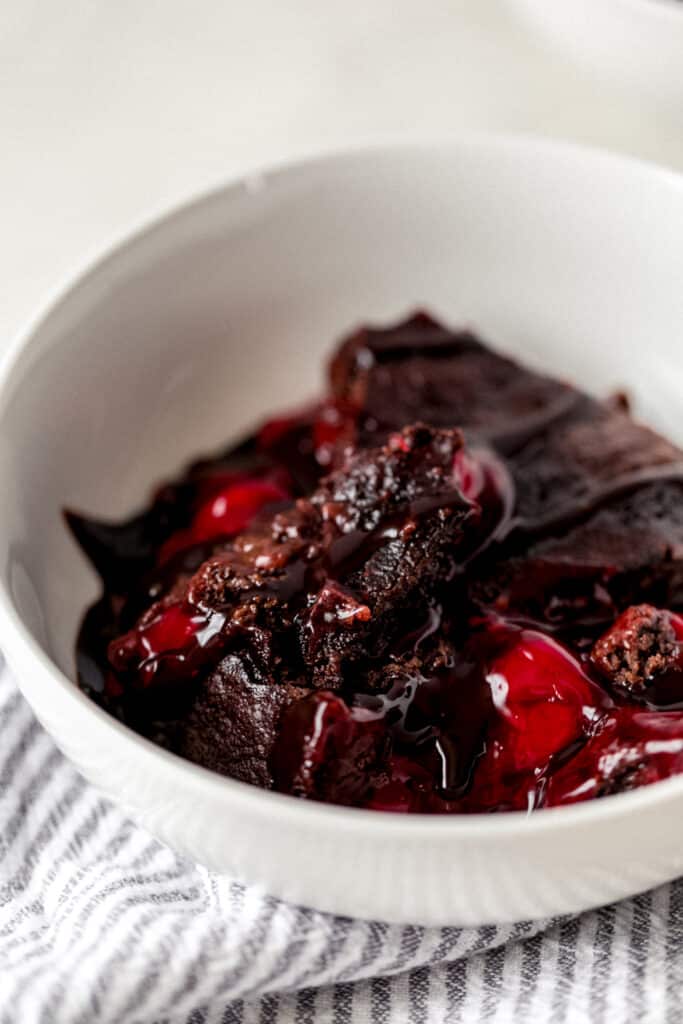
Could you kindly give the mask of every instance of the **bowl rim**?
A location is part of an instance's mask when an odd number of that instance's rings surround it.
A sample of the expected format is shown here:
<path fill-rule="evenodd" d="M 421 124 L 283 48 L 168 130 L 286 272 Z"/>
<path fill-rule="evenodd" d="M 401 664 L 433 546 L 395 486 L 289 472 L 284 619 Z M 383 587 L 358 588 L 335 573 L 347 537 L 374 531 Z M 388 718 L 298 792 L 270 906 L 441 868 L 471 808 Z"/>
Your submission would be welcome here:
<path fill-rule="evenodd" d="M 201 793 L 210 790 L 215 799 L 276 819 L 287 818 L 309 827 L 316 826 L 366 835 L 394 833 L 412 842 L 473 839 L 491 841 L 543 835 L 550 830 L 565 829 L 623 817 L 683 795 L 683 774 L 628 792 L 535 813 L 519 811 L 474 815 L 379 814 L 373 810 L 308 801 L 265 790 L 215 773 L 157 745 L 114 718 L 78 688 L 41 647 L 22 620 L 4 580 L 0 576 L 0 636 L 10 669 L 33 662 L 47 684 L 57 687 L 58 699 L 82 718 L 90 717 L 95 728 L 125 755 L 127 749 L 148 761 L 163 765 L 168 781 Z M 683 195 L 683 177 L 671 169 L 639 158 L 573 142 L 525 134 L 477 132 L 461 136 L 419 137 L 409 140 L 392 136 L 326 149 L 306 147 L 287 159 L 266 162 L 157 209 L 121 231 L 79 262 L 77 270 L 63 274 L 28 322 L 18 330 L 0 361 L 0 419 L 25 359 L 51 318 L 80 291 L 89 287 L 157 233 L 163 233 L 172 224 L 217 201 L 239 201 L 245 191 L 253 195 L 255 184 L 337 165 L 346 161 L 371 161 L 379 156 L 395 159 L 425 151 L 437 155 L 467 150 L 536 158 L 548 163 L 590 163 L 613 170 L 616 175 L 638 176 Z"/>

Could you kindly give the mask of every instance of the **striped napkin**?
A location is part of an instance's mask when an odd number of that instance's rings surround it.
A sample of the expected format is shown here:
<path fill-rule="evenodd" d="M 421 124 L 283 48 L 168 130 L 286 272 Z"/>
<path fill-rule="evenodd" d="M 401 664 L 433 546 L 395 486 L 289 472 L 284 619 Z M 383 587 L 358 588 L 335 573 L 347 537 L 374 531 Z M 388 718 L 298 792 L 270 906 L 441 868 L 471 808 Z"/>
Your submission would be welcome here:
<path fill-rule="evenodd" d="M 475 929 L 402 927 L 335 917 L 289 905 L 206 870 L 174 853 L 129 820 L 82 779 L 37 723 L 6 670 L 0 669 L 0 1019 L 3 1024 L 284 1024 L 404 1024 L 487 1021 L 510 1022 L 677 1022 L 683 1019 L 683 882 L 578 918 Z"/>

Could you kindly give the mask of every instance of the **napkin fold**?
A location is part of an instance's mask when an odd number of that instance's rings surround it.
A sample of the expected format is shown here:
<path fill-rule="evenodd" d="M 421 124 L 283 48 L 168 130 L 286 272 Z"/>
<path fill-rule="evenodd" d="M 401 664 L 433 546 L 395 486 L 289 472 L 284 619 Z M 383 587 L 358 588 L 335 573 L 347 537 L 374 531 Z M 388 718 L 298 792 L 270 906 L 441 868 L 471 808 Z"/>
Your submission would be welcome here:
<path fill-rule="evenodd" d="M 84 781 L 40 727 L 7 670 L 0 667 L 0 1019 L 3 1024 L 309 1024 L 414 1024 L 464 1021 L 533 1022 L 679 1022 L 683 1009 L 683 883 L 677 883 L 577 918 L 472 929 L 396 926 L 333 916 L 286 904 L 241 883 L 212 873 L 163 846 Z"/>

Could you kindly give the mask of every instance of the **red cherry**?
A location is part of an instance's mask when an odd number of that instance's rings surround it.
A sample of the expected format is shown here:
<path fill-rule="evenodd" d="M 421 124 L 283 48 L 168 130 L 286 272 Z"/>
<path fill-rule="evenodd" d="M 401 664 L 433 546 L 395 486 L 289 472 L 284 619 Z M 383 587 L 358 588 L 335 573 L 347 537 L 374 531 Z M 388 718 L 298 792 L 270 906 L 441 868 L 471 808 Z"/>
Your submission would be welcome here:
<path fill-rule="evenodd" d="M 576 657 L 564 646 L 550 637 L 534 630 L 525 629 L 511 633 L 511 642 L 505 646 L 502 652 L 491 661 L 487 677 L 491 686 L 496 706 L 509 718 L 524 706 L 538 701 L 547 702 L 561 700 L 579 707 L 601 699 L 601 692 L 587 675 Z"/>
<path fill-rule="evenodd" d="M 348 706 L 345 701 L 330 691 L 318 691 L 296 702 L 284 712 L 271 758 L 276 787 L 282 791 L 343 804 L 358 804 L 371 785 L 373 776 L 384 755 L 388 739 L 384 723 L 363 709 Z"/>
<path fill-rule="evenodd" d="M 351 720 L 349 708 L 342 699 L 327 691 L 320 691 L 298 701 L 285 712 L 280 726 L 280 736 L 273 753 L 273 768 L 278 787 L 286 791 L 294 790 L 304 795 L 312 795 L 315 791 L 315 774 L 325 759 L 325 754 L 334 728 L 339 726 L 343 732 Z"/>
<path fill-rule="evenodd" d="M 616 709 L 600 721 L 588 742 L 573 758 L 551 775 L 548 784 L 545 803 L 550 806 L 572 803 L 649 784 L 683 771 L 683 713 L 675 711 L 646 711 L 632 707 L 622 707 Z"/>
<path fill-rule="evenodd" d="M 504 531 L 513 514 L 515 505 L 515 488 L 514 483 L 503 461 L 491 449 L 479 448 L 468 450 L 461 448 L 455 455 L 453 463 L 453 478 L 462 496 L 479 510 L 474 536 L 474 546 L 470 558 L 482 551 L 497 535 Z"/>
<path fill-rule="evenodd" d="M 171 535 L 159 550 L 158 561 L 163 564 L 180 551 L 199 543 L 231 537 L 245 529 L 257 513 L 266 505 L 284 501 L 290 498 L 290 493 L 284 487 L 281 473 L 277 480 L 271 476 L 263 479 L 231 475 L 228 483 L 218 490 L 206 485 L 209 497 L 198 509 L 190 526 Z"/>
<path fill-rule="evenodd" d="M 195 616 L 180 605 L 170 605 L 160 615 L 139 631 L 139 643 L 141 648 L 153 657 L 162 652 L 182 651 L 195 635 L 198 629 L 203 622 L 203 618 Z"/>
<path fill-rule="evenodd" d="M 532 772 L 544 768 L 552 755 L 565 749 L 582 734 L 583 724 L 581 709 L 561 702 L 546 701 L 529 705 L 515 715 L 514 725 L 494 728 L 494 735 L 491 739 L 500 771 L 514 773 Z"/>
<path fill-rule="evenodd" d="M 486 473 L 482 463 L 463 448 L 456 453 L 453 464 L 453 472 L 456 484 L 464 497 L 471 502 L 479 502 L 487 483 Z"/>
<path fill-rule="evenodd" d="M 289 495 L 280 485 L 266 479 L 251 478 L 230 485 L 211 498 L 197 513 L 190 528 L 195 543 L 223 536 L 235 535 L 245 529 L 256 514 L 266 505 L 288 500 Z"/>
<path fill-rule="evenodd" d="M 134 673 L 136 683 L 144 688 L 162 683 L 193 679 L 206 660 L 208 651 L 220 644 L 224 616 L 216 613 L 200 613 L 183 604 L 177 603 L 163 608 L 148 621 L 125 634 L 111 643 L 108 652 L 109 660 L 115 670 L 121 673 Z"/>
<path fill-rule="evenodd" d="M 537 783 L 550 769 L 553 759 L 590 732 L 595 722 L 611 705 L 603 691 L 587 676 L 578 660 L 564 647 L 549 637 L 532 630 L 513 631 L 504 626 L 493 626 L 493 635 L 498 634 L 503 646 L 488 664 L 486 674 L 496 712 L 489 726 L 485 752 L 476 764 L 472 789 L 465 799 L 467 809 L 472 810 L 500 807 L 523 809 L 533 803 Z"/>

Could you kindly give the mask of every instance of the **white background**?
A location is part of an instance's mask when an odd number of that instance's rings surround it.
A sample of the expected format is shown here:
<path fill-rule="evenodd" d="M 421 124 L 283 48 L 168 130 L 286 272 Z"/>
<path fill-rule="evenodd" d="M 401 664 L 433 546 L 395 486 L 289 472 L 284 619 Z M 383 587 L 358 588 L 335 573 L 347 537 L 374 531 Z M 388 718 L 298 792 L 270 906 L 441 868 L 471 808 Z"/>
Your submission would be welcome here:
<path fill-rule="evenodd" d="M 362 141 L 380 135 L 403 136 L 449 134 L 482 129 L 538 132 L 596 143 L 683 168 L 683 133 L 680 122 L 615 84 L 602 85 L 526 32 L 501 0 L 251 0 L 247 2 L 183 0 L 0 0 L 0 349 L 62 278 L 139 220 L 196 190 L 263 163 L 304 151 Z"/>

